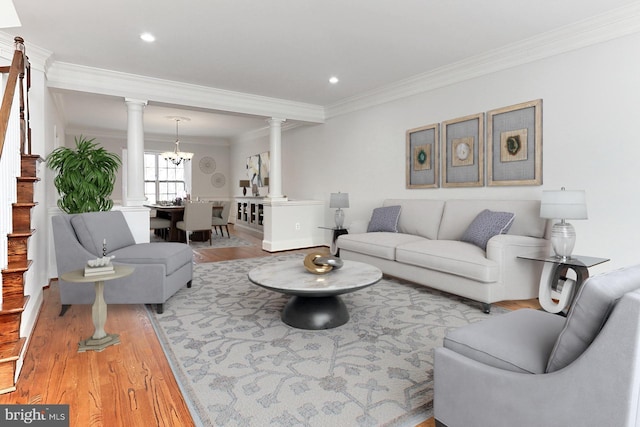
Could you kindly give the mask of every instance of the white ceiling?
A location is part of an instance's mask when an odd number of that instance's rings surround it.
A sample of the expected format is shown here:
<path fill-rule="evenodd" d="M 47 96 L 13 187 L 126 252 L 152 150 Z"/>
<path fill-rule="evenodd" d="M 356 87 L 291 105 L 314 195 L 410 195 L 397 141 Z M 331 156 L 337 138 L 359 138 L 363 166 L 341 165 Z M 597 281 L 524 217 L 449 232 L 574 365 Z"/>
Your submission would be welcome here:
<path fill-rule="evenodd" d="M 327 107 L 412 77 L 561 28 L 637 1 L 625 0 L 493 0 L 489 1 L 437 0 L 194 0 L 187 2 L 160 0 L 113 0 L 98 3 L 84 0 L 33 1 L 13 0 L 23 27 L 3 29 L 9 34 L 22 36 L 27 43 L 53 52 L 52 61 L 105 69 Z M 145 110 L 145 132 L 173 134 L 176 126 L 165 117 L 177 115 L 189 117 L 193 120 L 180 126 L 182 135 L 230 137 L 265 126 L 264 118 L 232 116 L 215 112 L 184 110 L 177 106 L 148 105 Z M 60 91 L 56 96 L 70 128 L 91 128 L 122 131 L 126 129 L 126 110 L 121 99 L 75 92 Z M 146 31 L 155 34 L 157 42 L 149 44 L 139 40 L 139 34 Z M 327 81 L 332 74 L 340 78 L 339 84 L 333 86 Z"/>

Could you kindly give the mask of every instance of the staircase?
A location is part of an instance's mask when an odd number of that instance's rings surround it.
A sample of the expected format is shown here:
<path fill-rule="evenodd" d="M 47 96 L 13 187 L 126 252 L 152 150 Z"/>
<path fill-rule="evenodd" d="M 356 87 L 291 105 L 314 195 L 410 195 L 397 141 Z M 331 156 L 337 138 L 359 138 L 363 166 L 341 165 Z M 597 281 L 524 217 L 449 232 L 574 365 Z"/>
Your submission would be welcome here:
<path fill-rule="evenodd" d="M 31 154 L 31 147 L 29 126 L 28 93 L 30 82 L 30 67 L 24 51 L 23 39 L 15 37 L 16 49 L 11 67 L 0 67 L 0 72 L 8 74 L 0 112 L 0 186 L 10 201 L 0 205 L 0 233 L 6 234 L 6 248 L 0 248 L 1 286 L 0 321 L 0 394 L 15 391 L 18 369 L 18 362 L 27 338 L 19 336 L 22 314 L 27 305 L 29 297 L 24 295 L 26 273 L 32 265 L 32 261 L 28 259 L 28 241 L 35 231 L 31 226 L 31 210 L 37 204 L 34 200 L 34 185 L 40 180 L 37 176 L 37 163 L 43 160 L 40 156 Z M 4 237 L 0 242 L 5 243 Z"/>

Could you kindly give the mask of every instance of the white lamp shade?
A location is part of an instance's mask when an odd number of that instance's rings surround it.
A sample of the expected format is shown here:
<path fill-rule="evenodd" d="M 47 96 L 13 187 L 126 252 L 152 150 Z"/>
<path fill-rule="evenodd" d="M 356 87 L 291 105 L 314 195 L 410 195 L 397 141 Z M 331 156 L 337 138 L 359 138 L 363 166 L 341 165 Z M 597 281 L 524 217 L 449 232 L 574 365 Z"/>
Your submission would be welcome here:
<path fill-rule="evenodd" d="M 586 198 L 585 191 L 580 190 L 574 191 L 567 191 L 563 189 L 558 191 L 543 191 L 541 200 L 540 217 L 552 219 L 588 219 L 587 213 Z"/>
<path fill-rule="evenodd" d="M 348 193 L 342 193 L 338 192 L 340 193 L 331 193 L 330 198 L 330 208 L 348 208 L 349 204 Z"/>

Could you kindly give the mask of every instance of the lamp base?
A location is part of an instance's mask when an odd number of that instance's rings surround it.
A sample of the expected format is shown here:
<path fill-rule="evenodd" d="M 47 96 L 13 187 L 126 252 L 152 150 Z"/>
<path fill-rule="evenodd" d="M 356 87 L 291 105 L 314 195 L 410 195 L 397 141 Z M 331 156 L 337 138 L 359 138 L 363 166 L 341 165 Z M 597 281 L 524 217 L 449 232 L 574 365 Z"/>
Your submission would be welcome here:
<path fill-rule="evenodd" d="M 339 208 L 338 208 L 335 213 L 335 218 L 334 216 L 336 227 L 336 228 L 340 229 L 343 228 L 344 220 L 345 215 L 343 210 Z"/>
<path fill-rule="evenodd" d="M 576 239 L 575 228 L 569 223 L 565 222 L 565 220 L 561 220 L 561 222 L 553 225 L 551 232 L 551 243 L 556 256 L 562 259 L 571 259 L 571 254 L 574 248 Z"/>

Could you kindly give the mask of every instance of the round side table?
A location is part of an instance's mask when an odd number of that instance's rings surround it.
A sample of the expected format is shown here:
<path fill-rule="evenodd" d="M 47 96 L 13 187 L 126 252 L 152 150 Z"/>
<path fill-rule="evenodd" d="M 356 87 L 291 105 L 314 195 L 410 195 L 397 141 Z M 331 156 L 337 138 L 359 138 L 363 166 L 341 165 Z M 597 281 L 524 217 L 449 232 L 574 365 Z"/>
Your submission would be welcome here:
<path fill-rule="evenodd" d="M 96 296 L 92 308 L 92 318 L 95 329 L 93 335 L 89 338 L 79 342 L 78 352 L 84 352 L 89 350 L 100 352 L 109 346 L 119 344 L 120 340 L 118 334 L 107 334 L 104 329 L 107 316 L 107 305 L 104 299 L 104 282 L 106 281 L 125 277 L 133 273 L 134 269 L 133 267 L 122 265 L 114 265 L 114 273 L 85 276 L 84 269 L 76 270 L 65 273 L 61 275 L 62 279 L 68 282 L 75 283 L 94 283 Z"/>

